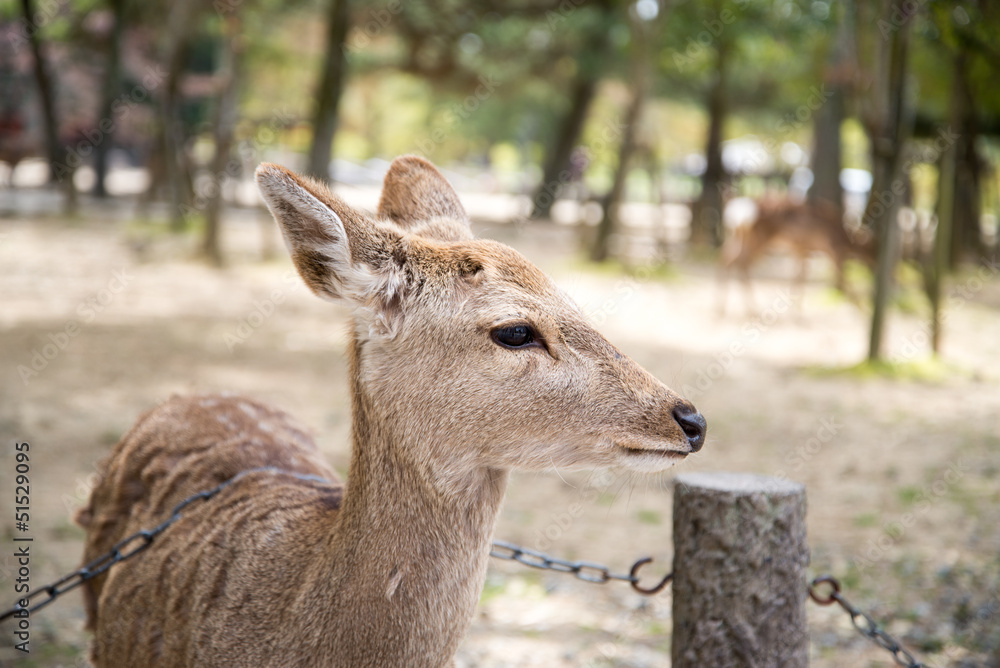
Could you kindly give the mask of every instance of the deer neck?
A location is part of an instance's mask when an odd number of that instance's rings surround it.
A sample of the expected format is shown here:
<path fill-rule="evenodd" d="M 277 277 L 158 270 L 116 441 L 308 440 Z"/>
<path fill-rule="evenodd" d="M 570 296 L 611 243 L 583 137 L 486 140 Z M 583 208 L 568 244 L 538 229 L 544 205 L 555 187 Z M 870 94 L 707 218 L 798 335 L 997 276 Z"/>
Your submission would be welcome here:
<path fill-rule="evenodd" d="M 495 469 L 477 470 L 465 478 L 460 489 L 442 489 L 424 463 L 413 461 L 408 454 L 416 451 L 413 433 L 397 420 L 378 415 L 377 406 L 353 381 L 353 453 L 344 500 L 332 531 L 329 568 L 332 573 L 330 596 L 334 599 L 330 655 L 349 658 L 343 665 L 383 665 L 438 666 L 450 663 L 474 614 L 484 580 L 494 528 L 506 488 L 508 472 Z M 357 655 L 344 657 L 345 648 Z"/>

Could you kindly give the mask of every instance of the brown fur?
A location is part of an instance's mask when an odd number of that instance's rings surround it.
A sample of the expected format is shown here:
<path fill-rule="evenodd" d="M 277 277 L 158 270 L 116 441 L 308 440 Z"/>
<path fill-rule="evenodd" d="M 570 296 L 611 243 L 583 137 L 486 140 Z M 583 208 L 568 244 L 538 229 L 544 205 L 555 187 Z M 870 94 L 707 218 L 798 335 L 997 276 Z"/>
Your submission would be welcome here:
<path fill-rule="evenodd" d="M 585 322 L 578 309 L 536 268 L 503 244 L 472 240 L 458 196 L 428 162 L 410 157 L 397 160 L 388 173 L 378 219 L 351 209 L 324 187 L 271 164 L 258 168 L 258 185 L 282 229 L 301 278 L 321 297 L 345 301 L 353 310 L 356 328 L 349 355 L 353 410 L 352 459 L 346 488 L 318 454 L 315 445 L 287 415 L 247 399 L 225 396 L 174 398 L 143 416 L 104 462 L 105 474 L 80 518 L 87 529 L 85 560 L 96 558 L 125 535 L 161 523 L 179 500 L 245 472 L 213 499 L 193 505 L 147 551 L 86 585 L 88 624 L 96 631 L 92 655 L 97 666 L 448 666 L 476 608 L 509 469 L 622 465 L 639 470 L 662 470 L 702 445 L 704 424 L 694 408 L 614 348 Z M 530 322 L 545 344 L 523 349 L 502 348 L 490 338 L 491 329 L 508 322 Z"/>
<path fill-rule="evenodd" d="M 766 251 L 773 248 L 785 248 L 797 256 L 800 265 L 796 280 L 799 289 L 805 279 L 807 258 L 817 252 L 827 255 L 833 263 L 836 271 L 835 286 L 845 294 L 844 265 L 848 258 L 860 259 L 871 266 L 874 257 L 871 243 L 851 237 L 843 224 L 838 208 L 826 201 L 799 203 L 782 198 L 767 198 L 758 202 L 758 215 L 752 224 L 738 228 L 727 238 L 720 255 L 720 281 L 722 285 L 719 311 L 725 311 L 725 290 L 729 272 L 736 268 L 744 285 L 748 306 L 753 304 L 749 270 Z"/>

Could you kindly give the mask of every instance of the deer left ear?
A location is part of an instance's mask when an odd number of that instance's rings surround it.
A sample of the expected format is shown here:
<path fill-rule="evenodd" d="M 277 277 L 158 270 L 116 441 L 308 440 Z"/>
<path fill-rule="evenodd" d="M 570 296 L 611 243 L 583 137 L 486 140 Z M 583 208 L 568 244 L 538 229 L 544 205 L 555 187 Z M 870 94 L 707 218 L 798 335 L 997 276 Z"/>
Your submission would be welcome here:
<path fill-rule="evenodd" d="M 385 177 L 383 189 L 378 208 L 378 214 L 391 220 L 407 231 L 444 240 L 467 238 L 471 237 L 468 224 L 468 217 L 456 192 L 441 173 L 428 160 L 415 156 L 402 156 L 393 161 Z M 444 218 L 449 224 L 427 228 L 426 222 Z"/>

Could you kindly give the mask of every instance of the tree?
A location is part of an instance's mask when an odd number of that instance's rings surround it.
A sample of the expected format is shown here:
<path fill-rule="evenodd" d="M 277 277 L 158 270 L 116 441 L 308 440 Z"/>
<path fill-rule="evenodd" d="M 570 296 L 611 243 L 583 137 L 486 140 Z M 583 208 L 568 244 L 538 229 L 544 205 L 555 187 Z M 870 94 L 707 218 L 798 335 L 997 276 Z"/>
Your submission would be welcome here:
<path fill-rule="evenodd" d="M 224 197 L 224 184 L 229 174 L 236 170 L 229 169 L 231 154 L 238 117 L 239 90 L 243 75 L 244 48 L 240 17 L 235 12 L 223 17 L 224 42 L 221 65 L 217 74 L 221 78 L 219 99 L 213 124 L 214 153 L 210 171 L 215 184 L 210 192 L 205 205 L 205 228 L 203 251 L 212 264 L 220 266 L 224 263 L 219 241 L 220 220 Z"/>
<path fill-rule="evenodd" d="M 840 180 L 842 166 L 841 128 L 845 115 L 845 104 L 853 68 L 850 61 L 850 38 L 851 16 L 842 16 L 839 21 L 835 37 L 830 45 L 828 59 L 823 71 L 823 85 L 827 89 L 829 97 L 816 111 L 814 119 L 814 133 L 812 157 L 813 184 L 808 193 L 810 201 L 824 200 L 836 206 L 839 212 L 843 212 L 843 191 Z M 850 4 L 842 5 L 845 15 L 850 9 Z"/>
<path fill-rule="evenodd" d="M 160 124 L 162 155 L 169 196 L 173 231 L 183 230 L 185 223 L 185 212 L 192 209 L 193 196 L 191 167 L 187 159 L 186 150 L 187 138 L 181 113 L 181 79 L 184 73 L 192 37 L 196 33 L 191 27 L 199 24 L 201 6 L 198 0 L 178 0 L 173 5 L 168 19 L 163 50 L 163 60 L 166 64 L 167 73 L 160 108 Z"/>
<path fill-rule="evenodd" d="M 957 54 L 965 61 L 959 79 L 952 73 L 940 90 L 959 107 L 949 129 L 955 135 L 956 157 L 954 207 L 950 262 L 953 269 L 962 258 L 981 257 L 987 252 L 983 246 L 980 228 L 983 200 L 983 178 L 987 162 L 981 152 L 983 148 L 982 135 L 1000 135 L 1000 97 L 996 84 L 1000 71 L 1000 46 L 995 38 L 1000 27 L 1000 6 L 991 2 L 965 2 L 957 4 L 937 2 L 930 5 L 930 12 L 935 30 L 931 33 L 950 56 Z M 944 62 L 953 62 L 949 56 Z"/>
<path fill-rule="evenodd" d="M 762 129 L 764 135 L 785 135 L 784 142 L 795 138 L 789 135 L 800 125 L 793 112 L 802 106 L 801 91 L 816 82 L 814 60 L 801 54 L 812 52 L 817 33 L 828 26 L 828 17 L 813 14 L 813 6 L 821 3 L 758 3 L 729 0 L 714 0 L 710 3 L 678 2 L 666 27 L 669 32 L 660 55 L 661 66 L 656 91 L 673 99 L 692 99 L 705 107 L 707 119 L 700 193 L 692 205 L 692 240 L 701 243 L 720 244 L 723 236 L 722 213 L 725 203 L 724 193 L 730 190 L 731 182 L 740 172 L 759 173 L 762 164 L 777 156 L 780 143 L 767 145 L 767 155 L 750 156 L 747 164 L 731 166 L 735 174 L 729 174 L 721 156 L 727 119 L 738 112 L 749 112 L 749 116 L 762 116 L 761 112 L 787 112 L 777 122 L 778 128 Z"/>
<path fill-rule="evenodd" d="M 585 36 L 582 49 L 576 58 L 576 72 L 570 83 L 566 109 L 557 123 L 554 142 L 546 148 L 542 179 L 532 198 L 532 218 L 547 218 L 569 171 L 571 154 L 579 140 L 591 103 L 596 93 L 601 73 L 610 54 L 607 24 L 612 18 L 613 8 L 608 0 L 603 0 L 599 3 L 594 23 L 584 28 Z"/>
<path fill-rule="evenodd" d="M 857 34 L 868 28 L 869 45 L 859 60 L 867 63 L 867 74 L 871 81 L 870 94 L 863 101 L 862 120 L 869 137 L 871 146 L 872 185 L 862 222 L 874 230 L 877 247 L 877 263 L 868 359 L 875 362 L 881 358 L 885 319 L 898 243 L 897 214 L 903 187 L 899 171 L 900 159 L 907 133 L 905 89 L 910 26 L 914 6 L 901 10 L 891 0 L 881 0 L 876 17 L 870 15 L 871 5 L 859 4 Z"/>
<path fill-rule="evenodd" d="M 121 49 L 126 20 L 125 13 L 127 0 L 108 0 L 113 18 L 113 22 L 108 44 L 107 62 L 102 91 L 102 99 L 98 123 L 105 126 L 98 128 L 101 133 L 101 140 L 97 142 L 94 148 L 94 165 L 95 175 L 94 194 L 99 197 L 103 197 L 107 194 L 105 182 L 108 168 L 108 155 L 113 143 L 116 124 L 111 122 L 114 112 L 113 104 L 120 92 L 122 79 Z"/>
<path fill-rule="evenodd" d="M 697 242 L 710 242 L 716 246 L 721 245 L 723 238 L 722 215 L 724 204 L 722 191 L 726 183 L 726 173 L 722 158 L 722 133 L 727 111 L 727 73 L 731 46 L 727 31 L 721 31 L 716 41 L 715 54 L 715 66 L 707 98 L 706 106 L 709 118 L 705 152 L 705 169 L 702 176 L 700 196 L 692 208 L 692 238 Z M 716 2 L 717 13 L 722 2 Z"/>
<path fill-rule="evenodd" d="M 307 163 L 307 173 L 324 181 L 330 178 L 329 168 L 333 141 L 338 121 L 338 108 L 346 77 L 345 44 L 349 26 L 348 13 L 349 0 L 329 0 L 327 23 L 327 39 L 322 71 L 314 98 L 313 129 L 313 137 Z"/>
<path fill-rule="evenodd" d="M 61 148 L 59 137 L 60 133 L 56 110 L 54 90 L 44 53 L 39 27 L 35 25 L 35 8 L 32 0 L 21 0 L 21 6 L 28 39 L 33 57 L 34 74 L 42 109 L 44 131 L 50 171 L 50 179 L 54 180 L 63 172 L 60 168 L 64 158 L 64 152 Z M 69 188 L 73 188 L 70 180 Z"/>
<path fill-rule="evenodd" d="M 957 146 L 952 144 L 946 147 L 941 157 L 938 181 L 937 226 L 932 259 L 925 271 L 925 284 L 932 315 L 932 349 L 935 354 L 940 354 L 943 324 L 942 317 L 942 285 L 951 263 L 952 230 L 956 211 L 955 207 Z M 955 75 L 949 116 L 952 123 L 958 123 L 963 114 L 962 103 L 964 97 L 960 81 L 964 76 L 965 59 L 964 54 L 960 53 L 953 57 Z"/>
<path fill-rule="evenodd" d="M 636 149 L 639 122 L 648 91 L 649 67 L 649 51 L 650 33 L 658 25 L 657 18 L 661 11 L 657 10 L 657 15 L 651 18 L 640 16 L 632 8 L 629 22 L 632 39 L 631 67 L 632 73 L 632 96 L 625 118 L 623 135 L 619 148 L 617 165 L 611 189 L 602 200 L 603 216 L 597 227 L 596 235 L 591 249 L 590 260 L 597 262 L 607 259 L 610 253 L 610 239 L 617 220 L 619 208 L 623 197 L 631 160 Z"/>

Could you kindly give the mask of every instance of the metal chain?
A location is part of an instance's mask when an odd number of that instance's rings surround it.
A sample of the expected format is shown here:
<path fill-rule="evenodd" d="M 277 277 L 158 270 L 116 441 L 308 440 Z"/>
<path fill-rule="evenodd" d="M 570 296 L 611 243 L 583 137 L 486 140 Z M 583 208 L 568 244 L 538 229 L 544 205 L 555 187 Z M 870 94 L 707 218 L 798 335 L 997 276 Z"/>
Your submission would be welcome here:
<path fill-rule="evenodd" d="M 246 470 L 211 489 L 199 492 L 185 499 L 176 505 L 167 519 L 152 529 L 138 531 L 115 544 L 110 551 L 70 574 L 23 597 L 11 608 L 0 613 L 0 621 L 24 612 L 32 613 L 47 605 L 63 594 L 104 573 L 115 564 L 128 559 L 148 548 L 157 536 L 182 517 L 182 510 L 196 501 L 207 501 L 234 482 L 248 474 L 263 471 L 284 472 L 272 467 Z M 612 573 L 608 566 L 587 561 L 569 561 L 503 541 L 493 541 L 490 556 L 500 559 L 514 561 L 533 568 L 569 574 L 585 582 L 603 584 L 611 580 L 627 581 L 636 592 L 652 596 L 663 590 L 673 579 L 673 573 L 667 573 L 657 585 L 647 588 L 640 586 L 638 572 L 642 566 L 653 561 L 650 557 L 639 559 L 633 565 L 628 575 Z M 907 668 L 929 668 L 919 661 L 892 636 L 885 631 L 866 613 L 858 609 L 841 594 L 841 584 L 834 576 L 824 575 L 813 579 L 808 586 L 809 597 L 819 605 L 827 606 L 836 602 L 850 615 L 852 623 L 859 632 L 892 654 L 896 663 Z M 47 597 L 32 606 L 22 606 L 21 601 L 28 602 L 44 593 Z M 828 584 L 832 590 L 825 596 L 819 595 L 817 588 Z M 317 477 L 298 475 L 304 479 L 323 481 Z"/>
<path fill-rule="evenodd" d="M 196 501 L 207 501 L 244 475 L 264 470 L 277 471 L 277 469 L 264 468 L 245 471 L 211 489 L 199 492 L 183 500 L 173 508 L 170 517 L 152 529 L 138 531 L 115 544 L 110 551 L 63 578 L 30 593 L 9 609 L 0 613 L 0 621 L 26 611 L 30 614 L 47 605 L 63 594 L 104 573 L 115 564 L 128 559 L 148 548 L 157 536 L 182 517 L 182 510 Z M 662 591 L 673 578 L 673 573 L 668 573 L 657 585 L 647 588 L 640 586 L 638 572 L 642 566 L 653 561 L 649 557 L 636 560 L 628 575 L 612 573 L 608 566 L 587 561 L 569 561 L 503 541 L 493 541 L 490 555 L 498 559 L 514 561 L 533 568 L 569 574 L 585 582 L 603 584 L 611 580 L 627 581 L 636 592 L 651 596 Z M 929 668 L 919 661 L 892 636 L 886 632 L 866 613 L 858 609 L 841 594 L 841 584 L 835 577 L 824 575 L 813 579 L 808 588 L 809 595 L 817 604 L 826 606 L 836 602 L 850 615 L 852 623 L 859 632 L 892 654 L 896 663 L 907 668 Z M 32 606 L 22 606 L 21 601 L 29 602 L 44 593 L 47 597 Z M 820 595 L 816 589 L 823 585 L 830 585 L 831 591 L 825 596 Z M 313 476 L 300 476 L 304 478 L 319 480 Z"/>
<path fill-rule="evenodd" d="M 156 537 L 182 517 L 182 510 L 196 501 L 207 501 L 244 475 L 268 469 L 252 469 L 243 472 L 209 490 L 199 492 L 183 500 L 174 507 L 169 518 L 154 528 L 137 532 L 116 543 L 109 552 L 70 574 L 29 594 L 11 608 L 0 613 L 0 621 L 26 611 L 30 614 L 47 605 L 63 594 L 104 573 L 115 564 L 128 559 L 148 548 Z M 651 596 L 662 591 L 673 578 L 673 573 L 668 573 L 657 585 L 647 588 L 640 586 L 638 572 L 642 566 L 653 561 L 649 557 L 636 560 L 628 575 L 612 573 L 608 566 L 587 561 L 569 561 L 503 541 L 493 541 L 490 555 L 498 559 L 514 561 L 533 568 L 569 574 L 585 582 L 603 584 L 611 580 L 627 581 L 636 592 Z M 859 632 L 892 654 L 896 663 L 907 668 L 929 668 L 919 661 L 892 636 L 886 632 L 866 613 L 858 609 L 842 595 L 840 582 L 831 575 L 815 577 L 808 586 L 809 596 L 819 605 L 827 606 L 836 602 L 850 615 L 852 623 Z M 44 593 L 47 597 L 30 607 L 21 605 L 21 601 L 28 602 Z M 817 588 L 828 584 L 832 590 L 825 596 L 819 595 Z M 318 479 L 312 476 L 301 476 L 310 479 Z"/>
<path fill-rule="evenodd" d="M 640 587 L 638 572 L 643 565 L 652 561 L 649 557 L 640 559 L 633 565 L 628 575 L 614 574 L 606 565 L 582 561 L 568 561 L 503 541 L 494 541 L 490 555 L 496 558 L 513 561 L 534 568 L 570 574 L 585 582 L 603 584 L 611 580 L 617 580 L 629 582 L 634 590 L 645 595 L 653 595 L 659 593 L 673 579 L 673 574 L 669 573 L 655 586 L 648 588 Z"/>
<path fill-rule="evenodd" d="M 211 489 L 199 492 L 183 500 L 175 506 L 169 518 L 154 528 L 136 532 L 114 545 L 109 552 L 70 574 L 23 597 L 11 608 L 0 613 L 0 622 L 27 610 L 29 614 L 47 605 L 60 596 L 107 571 L 115 564 L 128 559 L 148 548 L 156 537 L 182 517 L 181 512 L 194 501 L 206 501 L 237 480 L 247 474 L 269 469 L 252 469 L 243 472 Z M 656 594 L 664 588 L 672 578 L 672 573 L 665 576 L 659 584 L 651 588 L 644 588 L 639 585 L 638 570 L 645 564 L 651 562 L 651 558 L 640 559 L 633 566 L 629 575 L 613 574 L 607 566 L 589 562 L 571 562 L 502 541 L 494 541 L 490 555 L 497 558 L 516 561 L 527 566 L 572 574 L 582 580 L 593 583 L 604 583 L 612 579 L 630 582 L 635 591 L 648 595 Z M 44 594 L 46 598 L 29 607 L 21 605 L 21 601 L 28 602 Z M 311 479 L 318 479 L 313 476 L 300 476 Z"/>
<path fill-rule="evenodd" d="M 182 517 L 181 512 L 190 504 L 199 500 L 208 500 L 239 478 L 248 473 L 255 472 L 262 469 L 253 469 L 242 473 L 209 490 L 202 491 L 187 498 L 176 505 L 168 519 L 152 529 L 142 530 L 131 535 L 114 545 L 109 552 L 70 574 L 52 583 L 30 593 L 11 608 L 0 613 L 0 621 L 26 611 L 30 614 L 47 605 L 60 596 L 107 571 L 115 564 L 128 559 L 148 548 L 155 538 L 171 525 Z M 21 605 L 21 601 L 28 602 L 45 593 L 47 598 L 30 607 Z"/>
<path fill-rule="evenodd" d="M 858 631 L 878 645 L 892 654 L 896 664 L 908 668 L 928 668 L 927 664 L 919 661 L 892 636 L 885 631 L 873 620 L 871 616 L 857 608 L 841 594 L 841 585 L 838 579 L 829 575 L 823 575 L 813 579 L 808 588 L 809 597 L 819 605 L 828 606 L 835 602 L 841 606 L 851 617 L 851 622 Z M 817 593 L 817 587 L 828 584 L 831 588 L 831 592 L 824 597 Z"/>

